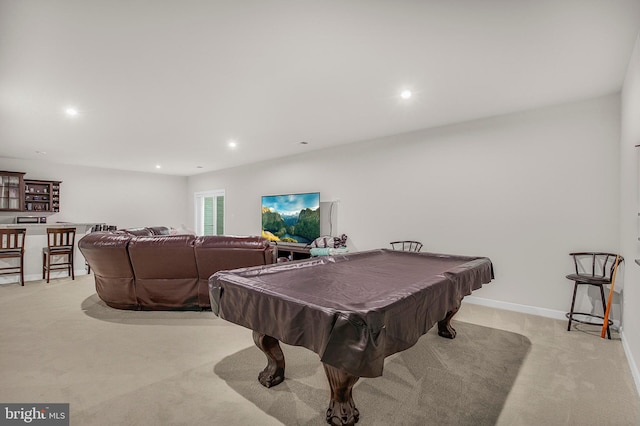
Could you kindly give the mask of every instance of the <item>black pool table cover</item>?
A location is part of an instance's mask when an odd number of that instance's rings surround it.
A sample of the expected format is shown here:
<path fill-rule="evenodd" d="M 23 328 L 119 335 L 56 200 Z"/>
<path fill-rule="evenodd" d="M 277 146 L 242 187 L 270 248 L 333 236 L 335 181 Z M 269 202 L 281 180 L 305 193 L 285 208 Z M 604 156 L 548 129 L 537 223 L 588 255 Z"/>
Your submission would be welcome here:
<path fill-rule="evenodd" d="M 487 258 L 428 253 L 406 252 L 380 249 L 343 255 L 314 258 L 307 260 L 218 272 L 209 279 L 210 298 L 213 312 L 221 318 L 274 338 L 289 345 L 302 346 L 318 354 L 322 362 L 360 377 L 376 377 L 382 375 L 385 357 L 411 347 L 437 322 L 444 319 L 448 312 L 458 308 L 462 298 L 491 281 L 494 276 L 492 262 Z"/>

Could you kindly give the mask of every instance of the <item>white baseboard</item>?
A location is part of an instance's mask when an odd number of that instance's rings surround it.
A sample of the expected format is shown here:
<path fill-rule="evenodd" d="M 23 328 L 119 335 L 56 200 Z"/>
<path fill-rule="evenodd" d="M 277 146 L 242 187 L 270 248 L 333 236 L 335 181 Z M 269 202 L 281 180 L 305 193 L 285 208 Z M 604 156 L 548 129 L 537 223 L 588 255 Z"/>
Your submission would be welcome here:
<path fill-rule="evenodd" d="M 462 303 L 470 303 L 500 309 L 536 315 L 556 319 L 566 319 L 565 312 L 532 306 L 518 304 L 487 299 L 474 296 L 465 296 Z"/>
<path fill-rule="evenodd" d="M 19 279 L 18 275 L 12 275 L 4 277 L 0 275 L 0 285 L 10 284 L 14 284 L 19 283 Z M 27 274 L 24 278 L 25 282 L 36 281 L 42 281 L 42 274 Z M 66 271 L 53 271 L 50 278 L 58 278 L 62 276 L 67 276 Z M 85 275 L 87 274 L 87 270 L 84 268 L 79 269 L 74 269 L 74 273 L 76 276 Z"/>
<path fill-rule="evenodd" d="M 531 306 L 499 301 L 471 296 L 466 296 L 462 301 L 465 302 L 506 310 L 535 315 L 556 319 L 563 320 L 567 319 L 565 311 L 561 311 Z M 614 318 L 611 328 L 618 331 L 620 327 L 620 321 Z"/>
<path fill-rule="evenodd" d="M 624 330 L 622 330 L 620 334 L 624 351 L 635 383 L 637 392 L 640 396 L 640 371 L 637 364 L 635 362 L 630 349 L 628 345 Z"/>

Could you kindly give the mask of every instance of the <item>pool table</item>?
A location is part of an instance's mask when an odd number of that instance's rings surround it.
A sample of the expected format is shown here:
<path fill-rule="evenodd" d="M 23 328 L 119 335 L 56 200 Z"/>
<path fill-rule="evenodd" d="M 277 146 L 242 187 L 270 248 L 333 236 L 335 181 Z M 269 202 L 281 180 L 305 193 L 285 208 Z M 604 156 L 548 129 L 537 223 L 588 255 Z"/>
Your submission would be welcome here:
<path fill-rule="evenodd" d="M 493 265 L 489 258 L 427 253 L 406 252 L 381 249 L 362 252 L 218 272 L 208 279 L 212 311 L 221 318 L 252 330 L 254 342 L 267 356 L 267 365 L 257 378 L 264 387 L 273 387 L 285 379 L 285 358 L 278 341 L 307 348 L 319 355 L 329 382 L 331 393 L 326 419 L 331 425 L 353 425 L 359 420 L 359 413 L 352 397 L 352 386 L 362 377 L 382 376 L 385 357 L 413 346 L 436 322 L 439 335 L 448 338 L 456 337 L 450 320 L 460 307 L 462 298 L 494 279 Z"/>

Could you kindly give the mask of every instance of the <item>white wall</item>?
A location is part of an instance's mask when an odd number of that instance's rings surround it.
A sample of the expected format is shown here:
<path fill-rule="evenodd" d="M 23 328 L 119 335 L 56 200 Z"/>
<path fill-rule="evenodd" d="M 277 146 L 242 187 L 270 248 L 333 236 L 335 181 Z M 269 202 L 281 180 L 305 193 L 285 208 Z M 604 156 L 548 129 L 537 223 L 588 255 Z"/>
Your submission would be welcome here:
<path fill-rule="evenodd" d="M 123 171 L 56 164 L 44 161 L 19 160 L 0 157 L 0 170 L 26 172 L 25 178 L 30 179 L 61 180 L 61 209 L 60 213 L 50 215 L 48 221 L 103 222 L 116 225 L 120 228 L 161 225 L 178 227 L 190 220 L 186 213 L 191 199 L 187 194 L 187 178 L 167 175 Z M 27 213 L 8 213 L 4 212 L 0 218 L 6 220 L 18 215 L 31 215 Z"/>
<path fill-rule="evenodd" d="M 639 185 L 638 163 L 640 159 L 640 147 L 634 147 L 640 143 L 640 37 L 636 43 L 634 51 L 629 64 L 621 96 L 621 146 L 620 169 L 621 205 L 620 230 L 622 251 L 627 263 L 625 280 L 629 283 L 623 293 L 623 340 L 637 387 L 640 391 L 640 374 L 638 370 L 640 363 L 640 301 L 640 266 L 634 263 L 634 259 L 640 259 L 640 245 L 638 239 L 640 235 L 639 220 L 640 205 L 638 197 Z"/>
<path fill-rule="evenodd" d="M 496 301 L 548 309 L 558 314 L 568 310 L 573 285 L 565 277 L 572 267 L 568 253 L 577 250 L 617 250 L 619 246 L 619 178 L 620 100 L 617 94 L 602 98 L 368 141 L 295 156 L 275 162 L 268 162 L 190 177 L 189 192 L 217 189 L 226 189 L 226 232 L 233 234 L 258 234 L 260 230 L 260 195 L 294 192 L 321 191 L 321 202 L 338 201 L 336 234 L 347 233 L 351 250 L 362 250 L 388 246 L 389 241 L 400 239 L 421 239 L 427 251 L 489 256 L 495 264 L 496 280 L 473 295 Z"/>

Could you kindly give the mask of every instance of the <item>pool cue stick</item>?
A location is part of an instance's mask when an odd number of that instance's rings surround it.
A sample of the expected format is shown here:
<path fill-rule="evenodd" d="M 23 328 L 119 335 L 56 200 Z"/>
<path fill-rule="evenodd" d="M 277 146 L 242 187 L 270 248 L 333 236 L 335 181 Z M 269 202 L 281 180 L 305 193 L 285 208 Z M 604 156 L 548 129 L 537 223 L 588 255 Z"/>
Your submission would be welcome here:
<path fill-rule="evenodd" d="M 608 299 L 602 328 L 601 333 L 601 338 L 605 338 L 607 327 L 608 329 L 608 319 L 610 312 L 611 305 L 614 288 L 615 280 L 617 271 L 619 264 L 619 254 L 616 257 L 614 269 Z"/>

